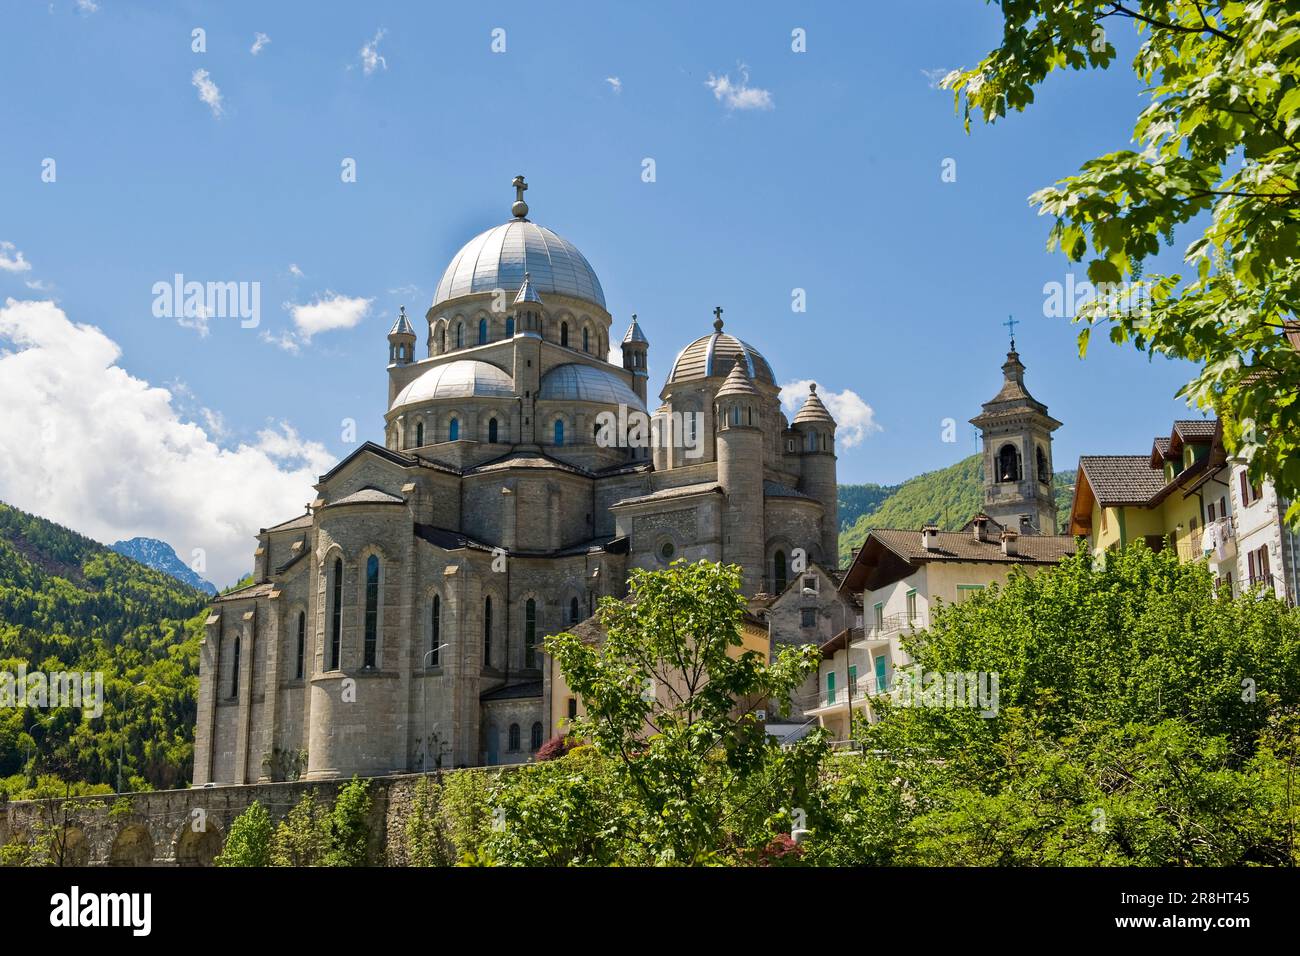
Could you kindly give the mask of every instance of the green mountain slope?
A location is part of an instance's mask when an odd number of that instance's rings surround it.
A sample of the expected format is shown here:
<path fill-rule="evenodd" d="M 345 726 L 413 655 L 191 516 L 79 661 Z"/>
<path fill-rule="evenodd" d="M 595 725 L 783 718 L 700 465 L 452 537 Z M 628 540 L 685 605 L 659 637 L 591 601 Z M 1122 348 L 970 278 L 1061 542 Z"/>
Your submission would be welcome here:
<path fill-rule="evenodd" d="M 77 708 L 39 705 L 0 707 L 0 787 L 12 797 L 30 794 L 38 776 L 116 787 L 120 759 L 124 788 L 167 788 L 185 784 L 190 775 L 201 615 L 209 596 L 58 525 L 0 503 L 0 674 L 17 675 L 21 665 L 30 671 L 102 673 L 104 695 L 102 716 L 92 717 Z"/>
<path fill-rule="evenodd" d="M 961 526 L 983 506 L 983 486 L 981 472 L 981 456 L 976 454 L 946 468 L 918 475 L 897 486 L 864 485 L 841 486 L 839 495 L 841 511 L 840 558 L 842 566 L 846 566 L 854 550 L 861 546 L 870 528 L 877 527 L 920 529 L 925 523 L 933 521 L 943 528 L 954 529 Z M 1058 525 L 1062 530 L 1066 527 L 1075 474 L 1072 470 L 1056 473 L 1053 481 L 1058 511 Z M 846 501 L 870 501 L 870 494 L 858 494 L 853 490 L 861 488 L 887 491 L 874 506 L 850 513 L 845 506 Z"/>

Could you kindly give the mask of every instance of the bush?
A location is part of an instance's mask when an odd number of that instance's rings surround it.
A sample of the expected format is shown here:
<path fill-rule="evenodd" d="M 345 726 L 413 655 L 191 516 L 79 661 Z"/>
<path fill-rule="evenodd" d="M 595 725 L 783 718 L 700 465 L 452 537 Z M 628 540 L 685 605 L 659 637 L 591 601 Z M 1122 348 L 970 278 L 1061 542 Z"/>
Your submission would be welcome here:
<path fill-rule="evenodd" d="M 271 864 L 272 827 L 268 812 L 259 802 L 255 801 L 232 822 L 223 850 L 213 860 L 214 866 L 231 867 L 265 867 Z"/>

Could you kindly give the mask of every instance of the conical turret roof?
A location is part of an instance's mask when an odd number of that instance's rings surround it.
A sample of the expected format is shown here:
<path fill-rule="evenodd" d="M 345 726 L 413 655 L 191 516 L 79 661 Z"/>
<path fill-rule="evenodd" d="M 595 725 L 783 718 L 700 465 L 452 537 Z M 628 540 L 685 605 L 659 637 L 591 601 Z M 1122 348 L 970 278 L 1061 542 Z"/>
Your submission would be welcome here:
<path fill-rule="evenodd" d="M 810 383 L 809 390 L 809 395 L 793 419 L 793 424 L 812 423 L 835 425 L 835 421 L 816 392 L 817 387 L 815 383 Z"/>

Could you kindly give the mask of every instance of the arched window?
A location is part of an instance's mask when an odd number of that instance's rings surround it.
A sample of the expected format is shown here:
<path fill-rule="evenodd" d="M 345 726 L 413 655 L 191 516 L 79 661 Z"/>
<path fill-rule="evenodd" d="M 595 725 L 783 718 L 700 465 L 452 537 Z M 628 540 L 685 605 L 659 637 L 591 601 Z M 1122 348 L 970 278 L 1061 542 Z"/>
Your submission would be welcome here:
<path fill-rule="evenodd" d="M 375 668 L 377 658 L 377 650 L 379 587 L 380 566 L 378 557 L 372 554 L 368 558 L 366 564 L 364 635 L 364 653 L 363 666 L 367 668 Z"/>
<path fill-rule="evenodd" d="M 484 666 L 491 666 L 492 662 L 492 600 L 490 595 L 484 598 L 483 662 Z"/>
<path fill-rule="evenodd" d="M 445 325 L 440 328 L 440 353 L 445 353 L 447 350 L 447 330 Z"/>
<path fill-rule="evenodd" d="M 305 612 L 299 612 L 297 622 L 296 666 L 295 671 L 295 679 L 301 679 L 304 677 L 305 651 Z"/>
<path fill-rule="evenodd" d="M 416 447 L 420 447 L 424 445 L 424 426 L 423 422 L 418 422 L 416 428 Z"/>
<path fill-rule="evenodd" d="M 564 421 L 557 419 L 554 424 L 554 444 L 561 447 L 564 443 Z"/>
<path fill-rule="evenodd" d="M 806 448 L 809 451 L 816 451 L 817 447 L 817 437 L 815 432 L 810 432 L 807 437 Z"/>
<path fill-rule="evenodd" d="M 583 348 L 583 352 L 589 352 L 589 330 L 584 327 L 582 336 Z"/>
<path fill-rule="evenodd" d="M 512 317 L 507 317 L 505 325 L 505 336 L 509 338 L 513 337 L 515 333 L 515 319 Z"/>
<path fill-rule="evenodd" d="M 478 325 L 478 344 L 486 344 L 488 341 L 488 327 L 486 318 L 480 318 Z"/>
<path fill-rule="evenodd" d="M 516 752 L 520 750 L 521 738 L 521 732 L 519 724 L 513 723 L 509 727 L 508 750 L 512 752 Z"/>
<path fill-rule="evenodd" d="M 1002 446 L 998 455 L 997 469 L 999 481 L 1004 482 L 1019 481 L 1021 477 L 1021 468 L 1019 452 L 1013 444 L 1007 443 Z"/>
<path fill-rule="evenodd" d="M 529 599 L 525 606 L 524 665 L 527 669 L 536 667 L 536 603 L 534 599 Z"/>
<path fill-rule="evenodd" d="M 496 418 L 492 418 L 489 422 L 488 429 L 488 441 L 491 443 L 498 443 L 498 422 Z"/>
<path fill-rule="evenodd" d="M 341 635 L 341 615 L 343 572 L 343 564 L 340 558 L 334 561 L 332 589 L 330 664 L 330 670 L 338 670 L 340 665 Z"/>
<path fill-rule="evenodd" d="M 573 624 L 578 623 L 580 610 L 579 609 L 579 599 L 575 596 L 571 599 L 569 613 L 570 623 Z"/>
<path fill-rule="evenodd" d="M 732 423 L 735 425 L 741 425 L 741 409 L 739 406 L 735 406 L 732 411 Z"/>
<path fill-rule="evenodd" d="M 530 750 L 535 752 L 542 746 L 543 740 L 543 726 L 541 722 L 533 722 L 530 735 Z"/>
<path fill-rule="evenodd" d="M 1038 479 L 1040 483 L 1051 484 L 1052 478 L 1045 451 L 1041 446 L 1036 447 L 1037 469 Z"/>
<path fill-rule="evenodd" d="M 448 432 L 448 441 L 455 441 L 459 440 L 459 419 L 454 417 L 449 421 Z"/>
<path fill-rule="evenodd" d="M 439 595 L 435 594 L 432 601 L 431 620 L 431 638 L 430 649 L 428 657 L 428 667 L 439 666 L 440 653 L 441 609 L 441 600 Z"/>
<path fill-rule="evenodd" d="M 232 667 L 230 687 L 230 694 L 231 698 L 237 698 L 239 691 L 239 677 L 241 650 L 241 637 L 236 634 L 233 650 Z"/>
<path fill-rule="evenodd" d="M 560 345 L 567 347 L 569 343 L 569 331 L 567 322 L 562 322 L 561 326 Z"/>
<path fill-rule="evenodd" d="M 780 595 L 785 589 L 788 583 L 786 553 L 782 550 L 776 550 L 773 560 L 773 592 Z"/>

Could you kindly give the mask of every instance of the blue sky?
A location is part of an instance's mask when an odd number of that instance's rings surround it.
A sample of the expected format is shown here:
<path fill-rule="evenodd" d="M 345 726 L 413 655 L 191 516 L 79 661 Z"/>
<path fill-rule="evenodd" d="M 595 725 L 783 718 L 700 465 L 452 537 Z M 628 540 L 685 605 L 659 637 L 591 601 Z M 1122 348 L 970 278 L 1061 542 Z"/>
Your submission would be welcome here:
<path fill-rule="evenodd" d="M 1058 469 L 1085 453 L 1141 451 L 1176 416 L 1196 415 L 1173 397 L 1189 369 L 1098 340 L 1081 363 L 1069 321 L 1043 317 L 1044 282 L 1063 282 L 1069 264 L 1044 250 L 1048 225 L 1025 199 L 1095 155 L 1127 146 L 1141 91 L 1126 65 L 1132 41 L 1123 39 L 1120 69 L 1052 77 L 1029 113 L 966 134 L 934 75 L 974 63 L 998 41 L 997 9 L 959 0 L 897 4 L 655 4 L 139 3 L 62 0 L 12 5 L 0 43 L 0 255 L 0 301 L 51 298 L 67 321 L 100 329 L 109 373 L 167 390 L 164 426 L 223 462 L 245 448 L 298 479 L 348 451 L 339 422 L 355 418 L 360 439 L 381 439 L 388 329 L 400 303 L 421 318 L 444 266 L 470 236 L 508 218 L 513 175 L 527 175 L 532 218 L 576 243 L 601 277 L 618 336 L 636 311 L 651 342 L 651 389 L 658 389 L 678 348 L 710 330 L 712 307 L 723 305 L 728 329 L 764 351 L 782 382 L 815 379 L 826 393 L 856 392 L 877 425 L 840 450 L 840 480 L 893 482 L 952 463 L 975 449 L 968 420 L 998 388 L 1011 313 L 1030 388 L 1065 425 L 1055 436 Z M 152 285 L 178 273 L 195 280 L 261 282 L 260 327 L 214 317 L 203 330 L 152 314 Z M 0 463 L 0 497 L 72 521 L 100 536 L 167 527 L 166 507 L 151 509 L 117 486 L 117 523 L 99 527 L 86 499 L 97 478 L 44 498 Z M 357 324 L 302 338 L 292 307 L 323 301 L 370 300 Z M 0 322 L 0 350 L 59 352 L 54 320 L 30 311 L 22 321 L 43 323 L 44 337 Z M 4 416 L 88 417 L 112 434 L 114 409 L 45 411 L 17 406 Z M 941 441 L 943 418 L 961 422 L 957 445 Z M 185 469 L 155 476 L 141 463 L 141 480 L 185 481 Z M 807 52 L 791 51 L 792 29 L 806 29 Z M 807 312 L 790 310 L 794 288 L 806 290 Z M 344 159 L 356 160 L 357 182 L 340 181 Z M 192 29 L 205 30 L 206 53 L 192 52 Z M 944 159 L 956 160 L 957 182 L 941 181 Z M 505 53 L 491 51 L 493 29 L 505 29 Z M 41 181 L 44 159 L 56 160 L 56 181 Z M 655 160 L 655 182 L 641 180 L 644 159 Z M 263 525 L 289 516 L 258 509 Z"/>

